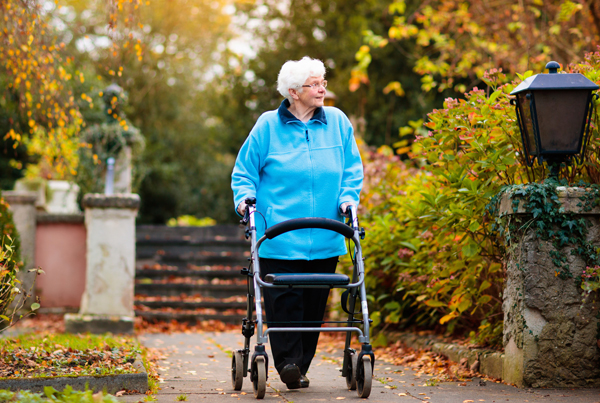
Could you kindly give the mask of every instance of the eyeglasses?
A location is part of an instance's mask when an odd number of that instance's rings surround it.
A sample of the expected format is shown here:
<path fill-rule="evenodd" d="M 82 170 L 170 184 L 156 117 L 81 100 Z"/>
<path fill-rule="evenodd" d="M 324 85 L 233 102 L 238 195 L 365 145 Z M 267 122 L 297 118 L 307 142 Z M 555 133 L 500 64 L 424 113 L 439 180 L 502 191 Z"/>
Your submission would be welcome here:
<path fill-rule="evenodd" d="M 303 85 L 300 87 L 309 87 L 313 89 L 317 89 L 320 87 L 327 88 L 327 80 L 325 80 L 320 83 L 314 83 L 310 85 Z"/>

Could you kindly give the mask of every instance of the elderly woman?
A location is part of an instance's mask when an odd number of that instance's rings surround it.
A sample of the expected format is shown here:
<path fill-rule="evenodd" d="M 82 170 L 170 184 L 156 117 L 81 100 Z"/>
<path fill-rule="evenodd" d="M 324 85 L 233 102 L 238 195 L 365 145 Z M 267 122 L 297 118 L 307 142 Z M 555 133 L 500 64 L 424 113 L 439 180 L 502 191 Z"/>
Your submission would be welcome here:
<path fill-rule="evenodd" d="M 305 217 L 323 217 L 341 221 L 348 205 L 358 205 L 363 176 L 363 169 L 352 126 L 346 115 L 337 108 L 324 106 L 327 83 L 324 79 L 325 67 L 321 61 L 305 57 L 298 61 L 288 61 L 282 67 L 278 77 L 278 91 L 285 98 L 277 110 L 269 111 L 261 115 L 240 150 L 232 174 L 232 187 L 236 209 L 240 216 L 245 212 L 245 198 L 256 197 L 256 209 L 265 219 L 256 218 L 257 236 L 263 236 L 265 228 L 289 219 Z M 339 256 L 347 253 L 343 236 L 331 231 L 319 229 L 304 229 L 286 233 L 263 244 L 260 249 L 261 276 L 271 273 L 335 273 Z M 306 373 L 315 354 L 319 332 L 270 333 L 271 348 L 275 365 L 281 379 L 290 389 L 308 387 L 309 383 Z M 311 323 L 323 321 L 329 289 L 265 288 L 264 292 L 265 310 L 267 322 L 307 321 Z"/>

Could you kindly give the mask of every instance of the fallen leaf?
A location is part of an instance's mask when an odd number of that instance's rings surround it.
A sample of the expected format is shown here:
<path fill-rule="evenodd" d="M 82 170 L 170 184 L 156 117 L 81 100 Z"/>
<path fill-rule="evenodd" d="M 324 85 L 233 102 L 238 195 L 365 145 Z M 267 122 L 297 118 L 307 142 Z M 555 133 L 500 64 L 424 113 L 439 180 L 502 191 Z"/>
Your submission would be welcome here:
<path fill-rule="evenodd" d="M 402 396 L 407 396 L 407 394 L 405 393 L 400 393 L 397 395 Z"/>
<path fill-rule="evenodd" d="M 463 403 L 474 403 L 474 400 L 464 400 Z"/>

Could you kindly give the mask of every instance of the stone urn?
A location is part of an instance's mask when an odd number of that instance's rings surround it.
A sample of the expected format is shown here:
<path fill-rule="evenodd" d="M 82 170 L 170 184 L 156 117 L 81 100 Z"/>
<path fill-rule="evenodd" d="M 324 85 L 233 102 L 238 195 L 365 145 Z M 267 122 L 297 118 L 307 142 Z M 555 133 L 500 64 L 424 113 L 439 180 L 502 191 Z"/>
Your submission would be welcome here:
<path fill-rule="evenodd" d="M 59 214 L 72 214 L 80 212 L 77 202 L 77 198 L 79 191 L 79 186 L 75 183 L 63 180 L 50 180 L 47 182 L 48 190 L 48 199 L 46 202 L 46 209 L 48 213 Z"/>

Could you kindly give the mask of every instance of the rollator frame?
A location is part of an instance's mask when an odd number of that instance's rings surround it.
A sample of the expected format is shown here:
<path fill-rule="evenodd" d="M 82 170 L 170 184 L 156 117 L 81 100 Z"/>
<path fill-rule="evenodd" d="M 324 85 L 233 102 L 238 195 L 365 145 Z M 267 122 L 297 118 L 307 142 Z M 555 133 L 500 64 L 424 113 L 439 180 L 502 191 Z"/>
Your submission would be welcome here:
<path fill-rule="evenodd" d="M 242 333 L 245 337 L 244 348 L 233 352 L 232 361 L 232 385 L 235 390 L 241 390 L 244 378 L 250 373 L 256 399 L 264 398 L 266 390 L 268 359 L 264 344 L 268 343 L 268 334 L 275 332 L 346 332 L 346 337 L 341 375 L 345 377 L 348 389 L 357 391 L 359 397 L 367 398 L 370 394 L 375 359 L 370 343 L 369 333 L 370 323 L 366 292 L 364 283 L 365 275 L 360 239 L 364 239 L 364 229 L 359 228 L 356 207 L 351 204 L 348 208 L 349 225 L 338 221 L 322 218 L 308 218 L 288 220 L 266 229 L 264 235 L 257 240 L 255 220 L 256 198 L 245 199 L 246 207 L 245 215 L 240 223 L 246 226 L 246 239 L 250 238 L 251 247 L 250 267 L 242 269 L 241 274 L 246 276 L 248 288 L 247 299 L 247 315 L 242 321 Z M 260 279 L 260 261 L 258 251 L 263 242 L 290 231 L 305 228 L 319 228 L 337 232 L 354 242 L 354 252 L 352 280 L 345 284 L 314 284 L 306 283 L 290 284 L 282 280 L 283 284 L 274 284 Z M 320 321 L 319 324 L 348 323 L 362 323 L 363 330 L 356 326 L 334 327 L 269 327 L 265 331 L 262 326 L 269 323 L 263 320 L 261 297 L 263 288 L 346 288 L 342 298 L 348 298 L 342 309 L 348 313 L 348 321 Z M 352 333 L 358 333 L 358 341 L 362 344 L 360 353 L 356 355 L 356 350 L 350 348 Z M 254 353 L 250 359 L 250 339 L 257 331 L 257 342 Z M 362 320 L 354 319 L 357 296 L 359 298 Z M 341 275 L 316 274 L 322 281 L 334 276 L 339 280 Z M 288 322 L 292 325 L 311 322 Z M 289 274 L 289 278 L 294 279 L 294 274 Z M 251 320 L 255 312 L 257 319 Z"/>

